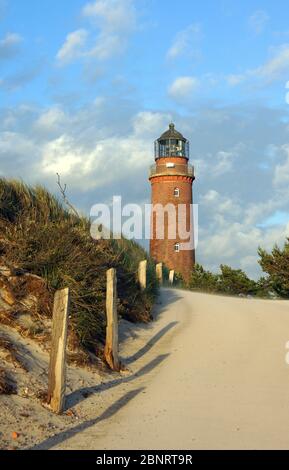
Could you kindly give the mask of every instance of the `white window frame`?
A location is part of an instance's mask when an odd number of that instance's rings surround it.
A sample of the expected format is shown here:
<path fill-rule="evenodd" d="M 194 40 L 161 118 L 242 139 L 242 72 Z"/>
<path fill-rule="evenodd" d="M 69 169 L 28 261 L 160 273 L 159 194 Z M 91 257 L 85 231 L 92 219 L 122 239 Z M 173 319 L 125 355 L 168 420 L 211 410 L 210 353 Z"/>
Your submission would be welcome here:
<path fill-rule="evenodd" d="M 180 197 L 180 189 L 179 188 L 175 188 L 174 191 L 174 197 L 178 197 L 176 198 Z"/>
<path fill-rule="evenodd" d="M 180 243 L 176 243 L 174 246 L 174 251 L 177 253 L 181 252 L 180 251 Z"/>

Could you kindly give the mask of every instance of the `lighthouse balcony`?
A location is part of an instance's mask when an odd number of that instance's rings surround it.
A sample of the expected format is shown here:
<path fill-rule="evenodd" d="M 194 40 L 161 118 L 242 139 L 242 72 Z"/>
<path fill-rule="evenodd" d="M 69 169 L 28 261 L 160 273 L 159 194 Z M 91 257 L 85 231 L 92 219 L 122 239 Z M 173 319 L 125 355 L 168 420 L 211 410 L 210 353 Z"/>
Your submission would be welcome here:
<path fill-rule="evenodd" d="M 150 172 L 149 176 L 152 177 L 158 176 L 175 175 L 186 176 L 194 178 L 194 168 L 192 165 L 188 164 L 187 165 L 181 164 L 155 164 L 150 167 Z"/>

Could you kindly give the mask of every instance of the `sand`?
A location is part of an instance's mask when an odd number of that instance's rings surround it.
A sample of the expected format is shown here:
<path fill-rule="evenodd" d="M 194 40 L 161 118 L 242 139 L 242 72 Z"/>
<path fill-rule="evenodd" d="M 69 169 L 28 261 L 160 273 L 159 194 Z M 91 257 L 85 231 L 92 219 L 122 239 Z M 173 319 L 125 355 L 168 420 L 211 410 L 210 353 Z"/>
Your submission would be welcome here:
<path fill-rule="evenodd" d="M 289 338 L 289 302 L 233 298 L 178 291 L 164 290 L 162 294 L 163 304 L 158 318 L 147 338 L 156 335 L 148 346 L 138 351 L 137 342 L 142 341 L 144 334 L 135 342 L 131 337 L 123 346 L 122 353 L 124 357 L 135 355 L 133 365 L 141 372 L 131 381 L 112 388 L 121 391 L 121 396 L 117 395 L 116 409 L 112 408 L 96 422 L 54 446 L 59 449 L 262 449 L 289 449 L 289 367 L 285 360 L 285 345 Z"/>
<path fill-rule="evenodd" d="M 121 355 L 129 370 L 121 375 L 108 376 L 98 381 L 96 375 L 89 378 L 96 381 L 95 385 L 75 388 L 68 398 L 69 407 L 79 413 L 79 421 L 62 424 L 64 428 L 51 431 L 45 439 L 39 435 L 35 435 L 35 443 L 25 448 L 44 449 L 276 449 L 289 449 L 289 366 L 286 362 L 286 344 L 289 339 L 289 301 L 233 298 L 174 290 L 162 289 L 161 302 L 157 307 L 155 321 L 149 326 L 133 326 L 121 321 Z"/>

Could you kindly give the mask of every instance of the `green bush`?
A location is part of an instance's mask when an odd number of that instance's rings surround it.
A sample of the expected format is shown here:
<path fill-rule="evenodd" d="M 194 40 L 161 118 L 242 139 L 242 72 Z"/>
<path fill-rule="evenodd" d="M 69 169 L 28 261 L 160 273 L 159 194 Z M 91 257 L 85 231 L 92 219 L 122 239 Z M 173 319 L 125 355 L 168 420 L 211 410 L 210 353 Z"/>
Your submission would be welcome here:
<path fill-rule="evenodd" d="M 264 272 L 268 274 L 266 281 L 269 287 L 280 297 L 289 298 L 289 240 L 288 238 L 284 245 L 283 249 L 281 249 L 276 245 L 270 253 L 260 248 L 258 252 L 260 257 L 259 263 L 261 266 Z"/>
<path fill-rule="evenodd" d="M 238 269 L 233 269 L 226 265 L 220 265 L 221 273 L 218 280 L 218 291 L 223 293 L 232 294 L 255 295 L 257 289 L 256 282 L 248 278 L 248 277 L 242 270 Z"/>
<path fill-rule="evenodd" d="M 221 274 L 215 274 L 206 270 L 200 265 L 197 263 L 193 270 L 189 284 L 189 288 L 195 290 L 200 290 L 205 292 L 220 293 L 231 295 L 256 295 L 258 291 L 258 284 L 254 281 L 248 278 L 248 276 L 241 270 L 232 268 L 226 265 L 221 265 L 220 268 Z M 259 290 L 261 291 L 261 286 L 259 286 Z"/>
<path fill-rule="evenodd" d="M 195 290 L 201 290 L 207 292 L 218 292 L 218 275 L 217 275 L 205 270 L 200 264 L 195 264 L 189 283 L 189 288 Z"/>

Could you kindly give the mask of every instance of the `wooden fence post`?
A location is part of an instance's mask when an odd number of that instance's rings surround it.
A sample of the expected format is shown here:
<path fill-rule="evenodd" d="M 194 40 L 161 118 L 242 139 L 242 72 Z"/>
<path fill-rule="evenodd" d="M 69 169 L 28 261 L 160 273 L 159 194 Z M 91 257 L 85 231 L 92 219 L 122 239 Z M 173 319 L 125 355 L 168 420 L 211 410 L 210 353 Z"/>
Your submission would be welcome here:
<path fill-rule="evenodd" d="M 111 269 L 107 271 L 107 281 L 106 304 L 107 323 L 106 334 L 106 343 L 104 352 L 106 361 L 112 370 L 119 371 L 120 369 L 120 363 L 118 355 L 118 327 L 117 304 L 117 284 L 116 269 Z"/>
<path fill-rule="evenodd" d="M 69 289 L 66 288 L 55 293 L 53 310 L 52 339 L 50 359 L 48 381 L 48 391 L 47 402 L 53 412 L 60 414 L 63 410 L 65 405 L 66 373 L 66 347 L 69 311 Z"/>
<path fill-rule="evenodd" d="M 156 275 L 158 280 L 161 286 L 163 283 L 163 265 L 162 263 L 158 263 L 156 266 Z"/>
<path fill-rule="evenodd" d="M 138 279 L 141 289 L 141 290 L 145 290 L 147 285 L 147 260 L 146 260 L 139 262 L 138 275 Z"/>
<path fill-rule="evenodd" d="M 169 274 L 169 282 L 172 286 L 174 283 L 174 277 L 175 271 L 173 270 L 171 270 Z"/>

